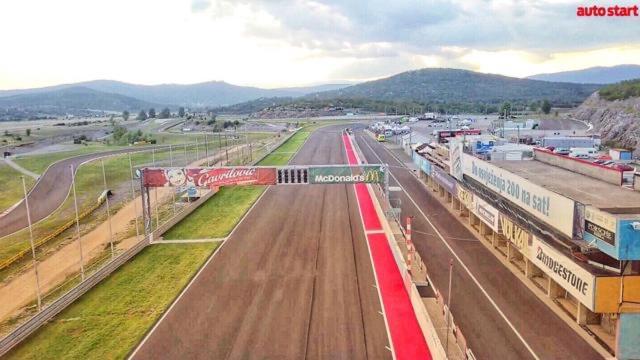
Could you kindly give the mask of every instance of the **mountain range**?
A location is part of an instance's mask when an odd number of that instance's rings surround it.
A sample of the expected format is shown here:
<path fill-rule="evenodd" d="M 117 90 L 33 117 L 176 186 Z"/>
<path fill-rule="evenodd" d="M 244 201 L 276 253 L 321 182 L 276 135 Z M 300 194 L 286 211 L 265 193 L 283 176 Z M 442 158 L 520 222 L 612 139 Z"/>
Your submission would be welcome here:
<path fill-rule="evenodd" d="M 213 81 L 187 85 L 179 84 L 141 85 L 109 80 L 98 80 L 32 89 L 10 90 L 0 90 L 0 119 L 27 118 L 44 114 L 78 114 L 82 110 L 119 111 L 127 110 L 131 112 L 152 107 L 176 107 L 224 109 L 231 105 L 234 112 L 255 112 L 263 107 L 292 105 L 300 107 L 334 105 L 379 111 L 399 103 L 405 103 L 409 106 L 417 105 L 454 104 L 464 104 L 463 110 L 489 109 L 486 105 L 498 105 L 505 101 L 527 104 L 547 99 L 557 106 L 570 106 L 577 105 L 602 86 L 603 79 L 617 79 L 633 76 L 635 71 L 640 72 L 640 66 L 626 65 L 613 68 L 595 68 L 569 73 L 546 74 L 524 79 L 457 69 L 429 68 L 405 72 L 381 79 L 353 85 L 343 84 L 331 84 L 307 87 L 268 89 L 235 85 L 220 81 Z M 564 82 L 538 80 L 537 78 L 568 80 Z"/>
<path fill-rule="evenodd" d="M 349 84 L 328 84 L 316 86 L 267 89 L 234 85 L 221 81 L 214 81 L 192 84 L 175 84 L 141 85 L 109 80 L 96 80 L 84 82 L 31 89 L 11 90 L 0 90 L 0 98 L 10 96 L 37 94 L 45 93 L 72 88 L 83 88 L 105 93 L 117 94 L 141 100 L 149 103 L 162 104 L 172 106 L 203 107 L 208 106 L 212 107 L 229 105 L 264 97 L 295 97 L 320 91 L 339 89 Z M 104 109 L 108 110 L 118 110 L 116 109 Z"/>
<path fill-rule="evenodd" d="M 640 65 L 618 65 L 610 67 L 595 67 L 579 70 L 534 75 L 529 77 L 529 79 L 559 82 L 582 83 L 608 84 L 615 83 L 622 81 L 640 78 Z"/>

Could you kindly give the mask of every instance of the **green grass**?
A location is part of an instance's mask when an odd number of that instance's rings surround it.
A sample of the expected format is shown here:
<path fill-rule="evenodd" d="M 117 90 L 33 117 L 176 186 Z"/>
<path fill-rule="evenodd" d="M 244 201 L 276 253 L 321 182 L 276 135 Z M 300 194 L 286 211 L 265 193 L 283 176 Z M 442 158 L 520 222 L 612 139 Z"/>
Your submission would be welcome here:
<path fill-rule="evenodd" d="M 13 161 L 26 169 L 41 175 L 49 165 L 57 161 L 75 156 L 102 151 L 117 149 L 119 147 L 110 147 L 100 144 L 93 144 L 80 148 L 76 150 L 57 152 L 34 155 L 19 156 Z"/>
<path fill-rule="evenodd" d="M 122 359 L 140 341 L 148 329 L 153 325 L 218 245 L 214 243 L 186 244 L 170 244 L 149 246 L 123 267 L 67 308 L 52 321 L 41 328 L 28 340 L 8 354 L 7 359 Z"/>
<path fill-rule="evenodd" d="M 264 187 L 256 186 L 243 186 L 241 187 L 229 187 L 221 188 L 220 192 L 216 194 L 208 200 L 191 214 L 177 224 L 164 234 L 164 239 L 188 239 L 217 238 L 226 237 L 231 231 L 246 211 L 258 198 L 264 190 Z"/>
<path fill-rule="evenodd" d="M 107 358 L 123 358 L 135 347 L 214 249 L 216 245 L 211 243 L 196 244 L 165 244 L 148 247 L 124 266 L 82 297 L 34 334 L 8 355 L 9 359 L 63 358 L 68 359 Z M 265 186 L 226 187 L 165 234 L 165 238 L 179 239 L 222 237 L 228 234 L 264 190 Z M 295 135 L 277 150 L 281 152 L 296 152 L 309 135 L 310 129 Z M 286 159 L 266 158 L 259 164 L 285 165 L 293 154 L 288 154 Z"/>
<path fill-rule="evenodd" d="M 21 177 L 23 174 L 15 170 L 5 163 L 0 163 L 0 184 L 3 184 L 0 188 L 0 213 L 12 206 L 23 198 L 23 189 Z M 31 176 L 25 176 L 27 191 L 32 187 L 35 181 Z"/>
<path fill-rule="evenodd" d="M 304 143 L 311 133 L 312 130 L 305 129 L 299 131 L 290 138 L 283 144 L 273 152 L 264 158 L 259 164 L 265 166 L 282 165 L 286 165 L 293 157 L 297 151 Z"/>
<path fill-rule="evenodd" d="M 627 99 L 631 97 L 640 97 L 640 78 L 635 80 L 623 81 L 619 83 L 608 85 L 604 87 L 599 90 L 599 95 L 603 98 L 610 101 Z"/>

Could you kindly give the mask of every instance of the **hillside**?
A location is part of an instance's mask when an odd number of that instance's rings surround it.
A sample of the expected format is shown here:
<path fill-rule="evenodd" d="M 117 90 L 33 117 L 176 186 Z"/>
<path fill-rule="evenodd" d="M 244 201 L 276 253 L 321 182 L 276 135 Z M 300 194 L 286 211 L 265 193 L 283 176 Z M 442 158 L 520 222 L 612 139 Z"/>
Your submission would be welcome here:
<path fill-rule="evenodd" d="M 596 131 L 600 132 L 603 142 L 609 146 L 633 149 L 636 156 L 640 156 L 640 97 L 630 97 L 624 100 L 610 101 L 603 99 L 597 91 L 591 96 L 573 112 L 573 116 L 578 119 L 592 123 Z"/>
<path fill-rule="evenodd" d="M 339 98 L 368 99 L 382 101 L 414 101 L 424 103 L 457 102 L 497 104 L 507 101 L 524 102 L 537 101 L 547 99 L 556 105 L 568 105 L 577 104 L 581 102 L 600 86 L 585 84 L 557 83 L 534 80 L 514 78 L 498 75 L 479 73 L 465 70 L 429 68 L 401 73 L 387 78 L 355 85 L 337 90 L 308 95 L 307 98 L 322 100 Z"/>
<path fill-rule="evenodd" d="M 230 105 L 265 97 L 294 97 L 320 91 L 337 89 L 348 85 L 340 84 L 331 84 L 308 87 L 273 89 L 266 89 L 233 85 L 220 81 L 215 81 L 184 85 L 180 84 L 141 85 L 109 80 L 96 80 L 82 83 L 60 85 L 49 87 L 30 89 L 0 91 L 0 98 L 15 95 L 37 94 L 77 87 L 81 87 L 98 91 L 122 95 L 134 98 L 151 103 L 162 104 L 170 104 L 178 106 L 197 107 L 212 107 Z"/>
<path fill-rule="evenodd" d="M 610 84 L 622 81 L 640 78 L 640 65 L 617 65 L 619 66 L 605 67 L 595 67 L 579 70 L 553 73 L 541 74 L 530 76 L 529 79 L 576 83 Z"/>
<path fill-rule="evenodd" d="M 34 116 L 41 114 L 56 115 L 75 114 L 85 114 L 100 111 L 113 111 L 120 112 L 124 110 L 128 110 L 134 112 L 152 107 L 158 107 L 159 105 L 143 101 L 122 95 L 102 92 L 82 87 L 71 87 L 67 88 L 39 93 L 26 94 L 0 97 L 0 118 L 19 114 L 23 114 L 25 117 Z"/>
<path fill-rule="evenodd" d="M 625 81 L 620 83 L 607 86 L 603 88 L 599 91 L 600 97 L 608 101 L 623 100 L 634 97 L 640 97 L 640 79 L 635 80 Z"/>

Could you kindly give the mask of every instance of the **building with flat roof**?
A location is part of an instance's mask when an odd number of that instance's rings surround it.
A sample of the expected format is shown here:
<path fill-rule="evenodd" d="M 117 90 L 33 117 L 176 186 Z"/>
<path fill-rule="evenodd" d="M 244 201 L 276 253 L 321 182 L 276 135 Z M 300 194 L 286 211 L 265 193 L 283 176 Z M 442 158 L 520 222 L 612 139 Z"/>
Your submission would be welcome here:
<path fill-rule="evenodd" d="M 584 205 L 590 205 L 599 208 L 619 208 L 637 209 L 640 214 L 640 192 L 628 189 L 555 166 L 538 161 L 494 161 L 490 163 L 528 180 L 549 190 L 579 202 Z"/>

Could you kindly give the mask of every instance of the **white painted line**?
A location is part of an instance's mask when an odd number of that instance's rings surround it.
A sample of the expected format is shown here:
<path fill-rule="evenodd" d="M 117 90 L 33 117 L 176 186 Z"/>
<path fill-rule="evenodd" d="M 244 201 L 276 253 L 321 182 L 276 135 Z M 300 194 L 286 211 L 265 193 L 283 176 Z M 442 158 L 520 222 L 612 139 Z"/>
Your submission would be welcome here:
<path fill-rule="evenodd" d="M 223 242 L 228 238 L 209 238 L 205 239 L 190 239 L 162 240 L 157 240 L 150 243 L 150 244 L 154 245 L 155 244 L 179 244 L 202 243 Z"/>
<path fill-rule="evenodd" d="M 366 230 L 365 233 L 366 235 L 381 234 L 385 234 L 385 231 L 383 230 Z"/>
<path fill-rule="evenodd" d="M 137 353 L 151 336 L 160 324 L 172 310 L 205 269 L 207 268 L 209 264 L 220 251 L 224 245 L 228 243 L 228 241 L 224 241 L 213 253 L 188 284 L 176 298 L 170 306 L 138 345 L 128 358 L 129 359 L 133 359 Z M 230 239 L 237 229 L 244 221 L 263 197 L 271 188 L 270 185 L 260 196 L 242 218 L 227 237 Z"/>
<path fill-rule="evenodd" d="M 538 357 L 530 346 L 514 326 L 479 282 L 466 265 L 455 252 L 436 227 L 430 220 L 393 174 L 389 170 L 389 174 L 395 181 L 423 217 L 431 226 L 441 240 L 460 264 L 473 281 L 489 301 L 498 313 L 505 321 L 535 359 L 540 359 Z M 366 140 L 364 142 L 380 162 L 383 162 Z M 386 151 L 389 151 L 385 148 Z"/>

